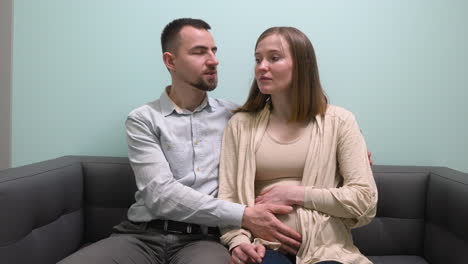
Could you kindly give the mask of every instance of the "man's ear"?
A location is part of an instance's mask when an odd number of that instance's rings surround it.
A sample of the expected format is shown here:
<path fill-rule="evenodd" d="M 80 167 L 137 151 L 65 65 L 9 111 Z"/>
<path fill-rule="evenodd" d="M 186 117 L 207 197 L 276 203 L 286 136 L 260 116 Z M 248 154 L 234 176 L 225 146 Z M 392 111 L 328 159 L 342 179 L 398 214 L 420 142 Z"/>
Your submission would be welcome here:
<path fill-rule="evenodd" d="M 173 54 L 169 52 L 164 52 L 163 55 L 163 61 L 169 71 L 171 72 L 175 71 L 175 67 L 174 62 L 175 58 L 174 54 Z"/>

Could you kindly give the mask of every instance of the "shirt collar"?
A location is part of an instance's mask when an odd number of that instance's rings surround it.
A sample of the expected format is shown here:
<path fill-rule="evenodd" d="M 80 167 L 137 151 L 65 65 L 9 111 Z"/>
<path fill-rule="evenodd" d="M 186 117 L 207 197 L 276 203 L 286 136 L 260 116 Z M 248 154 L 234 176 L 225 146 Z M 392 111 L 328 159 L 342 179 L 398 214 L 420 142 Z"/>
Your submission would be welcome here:
<path fill-rule="evenodd" d="M 162 93 L 160 97 L 161 111 L 164 116 L 168 116 L 174 112 L 178 114 L 191 114 L 197 112 L 202 111 L 206 109 L 207 111 L 212 112 L 216 110 L 215 104 L 215 100 L 209 96 L 207 95 L 198 107 L 192 112 L 186 109 L 181 108 L 174 103 L 168 95 L 167 91 L 170 86 L 167 86 Z"/>

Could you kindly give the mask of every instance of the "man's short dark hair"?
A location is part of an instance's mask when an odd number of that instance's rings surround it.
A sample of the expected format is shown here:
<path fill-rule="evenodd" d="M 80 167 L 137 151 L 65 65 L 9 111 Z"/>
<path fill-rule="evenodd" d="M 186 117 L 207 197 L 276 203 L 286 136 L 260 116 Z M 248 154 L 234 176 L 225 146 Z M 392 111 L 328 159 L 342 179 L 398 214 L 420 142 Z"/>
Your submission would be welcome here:
<path fill-rule="evenodd" d="M 177 40 L 179 36 L 178 35 L 182 28 L 186 26 L 191 26 L 198 29 L 203 29 L 207 30 L 211 29 L 210 25 L 204 21 L 200 19 L 184 18 L 180 18 L 174 20 L 165 26 L 162 32 L 161 37 L 161 45 L 163 53 L 168 51 L 175 52 L 178 45 Z"/>

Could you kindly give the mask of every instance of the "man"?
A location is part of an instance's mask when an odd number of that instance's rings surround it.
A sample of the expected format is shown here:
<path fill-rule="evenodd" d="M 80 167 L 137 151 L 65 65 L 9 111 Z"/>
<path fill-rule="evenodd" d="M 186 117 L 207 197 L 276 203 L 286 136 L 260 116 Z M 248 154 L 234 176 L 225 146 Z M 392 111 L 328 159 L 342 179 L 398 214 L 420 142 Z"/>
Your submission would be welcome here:
<path fill-rule="evenodd" d="M 128 220 L 115 227 L 115 233 L 110 237 L 85 248 L 65 259 L 60 263 L 229 263 L 230 255 L 226 248 L 219 243 L 219 232 L 217 227 L 246 227 L 256 236 L 269 240 L 283 242 L 283 250 L 295 254 L 300 245 L 300 234 L 279 221 L 273 214 L 287 214 L 293 209 L 287 206 L 265 205 L 250 207 L 216 199 L 218 184 L 218 170 L 221 139 L 225 125 L 232 114 L 233 104 L 207 96 L 207 92 L 215 89 L 217 85 L 217 70 L 216 45 L 206 22 L 196 19 L 177 19 L 168 24 L 162 32 L 161 39 L 164 63 L 171 75 L 172 83 L 165 90 L 159 99 L 136 109 L 129 114 L 126 123 L 130 162 L 135 174 L 138 190 L 135 195 L 136 201 L 128 210 Z M 261 261 L 264 252 L 253 252 L 250 256 L 257 256 L 256 261 Z"/>

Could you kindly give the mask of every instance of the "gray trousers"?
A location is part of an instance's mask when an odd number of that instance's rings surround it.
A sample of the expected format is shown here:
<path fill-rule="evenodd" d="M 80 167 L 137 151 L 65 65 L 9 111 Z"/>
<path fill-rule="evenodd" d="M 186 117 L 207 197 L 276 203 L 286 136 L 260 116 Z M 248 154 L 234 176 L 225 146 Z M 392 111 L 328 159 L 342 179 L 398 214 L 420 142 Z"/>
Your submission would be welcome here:
<path fill-rule="evenodd" d="M 184 234 L 166 233 L 162 231 L 152 229 L 145 224 L 147 223 L 137 224 L 125 221 L 115 227 L 116 232 L 108 238 L 104 239 L 85 247 L 59 262 L 59 264 L 108 264 L 141 264 L 200 264 L 202 263 L 225 264 L 229 263 L 230 255 L 226 247 L 221 244 L 218 237 L 202 234 Z"/>

